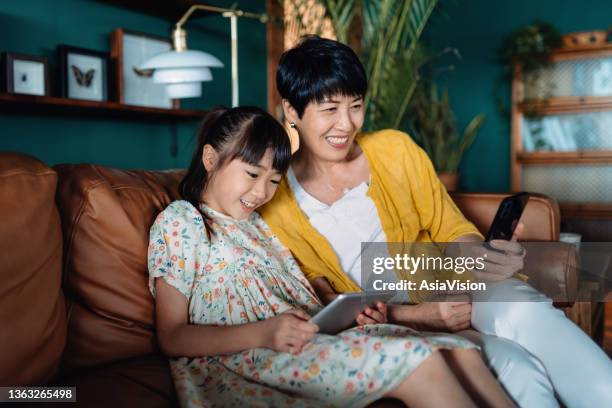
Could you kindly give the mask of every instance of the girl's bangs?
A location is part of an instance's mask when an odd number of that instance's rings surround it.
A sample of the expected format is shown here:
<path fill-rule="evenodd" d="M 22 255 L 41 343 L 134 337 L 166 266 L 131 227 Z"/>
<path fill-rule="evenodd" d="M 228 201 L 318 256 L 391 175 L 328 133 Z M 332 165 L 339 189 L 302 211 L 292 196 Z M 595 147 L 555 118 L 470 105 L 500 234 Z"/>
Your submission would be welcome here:
<path fill-rule="evenodd" d="M 287 172 L 289 166 L 291 157 L 291 147 L 289 138 L 284 128 L 275 119 L 261 116 L 252 120 L 249 126 L 245 126 L 243 136 L 235 149 L 235 153 L 230 156 L 232 158 L 238 158 L 247 163 L 255 166 L 259 165 L 267 150 L 272 148 L 272 167 L 281 173 Z"/>

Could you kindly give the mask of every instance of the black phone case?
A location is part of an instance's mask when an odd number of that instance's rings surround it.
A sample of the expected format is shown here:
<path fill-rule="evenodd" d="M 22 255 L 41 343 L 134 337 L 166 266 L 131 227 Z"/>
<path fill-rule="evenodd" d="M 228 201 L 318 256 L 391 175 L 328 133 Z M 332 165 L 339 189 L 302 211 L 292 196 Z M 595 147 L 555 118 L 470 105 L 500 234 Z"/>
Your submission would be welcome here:
<path fill-rule="evenodd" d="M 515 229 L 526 206 L 529 199 L 529 194 L 525 192 L 522 192 L 506 198 L 501 202 L 487 235 L 485 241 L 490 241 L 494 239 L 510 240 Z"/>

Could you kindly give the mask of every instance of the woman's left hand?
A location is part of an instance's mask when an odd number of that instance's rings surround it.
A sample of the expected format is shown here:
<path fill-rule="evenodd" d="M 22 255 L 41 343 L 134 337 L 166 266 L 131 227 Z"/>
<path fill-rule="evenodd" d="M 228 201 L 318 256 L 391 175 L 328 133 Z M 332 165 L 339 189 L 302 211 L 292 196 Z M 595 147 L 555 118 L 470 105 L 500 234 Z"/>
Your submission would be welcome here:
<path fill-rule="evenodd" d="M 523 269 L 526 252 L 525 248 L 517 241 L 524 232 L 525 226 L 521 221 L 517 226 L 510 241 L 498 240 L 491 240 L 488 244 L 483 245 L 481 254 L 485 259 L 484 263 L 485 267 L 481 271 L 477 270 L 472 271 L 476 277 L 485 281 L 498 281 L 507 279 Z"/>
<path fill-rule="evenodd" d="M 381 302 L 376 302 L 376 308 L 367 307 L 357 316 L 356 321 L 358 325 L 362 326 L 367 324 L 388 323 L 387 312 L 387 305 Z"/>

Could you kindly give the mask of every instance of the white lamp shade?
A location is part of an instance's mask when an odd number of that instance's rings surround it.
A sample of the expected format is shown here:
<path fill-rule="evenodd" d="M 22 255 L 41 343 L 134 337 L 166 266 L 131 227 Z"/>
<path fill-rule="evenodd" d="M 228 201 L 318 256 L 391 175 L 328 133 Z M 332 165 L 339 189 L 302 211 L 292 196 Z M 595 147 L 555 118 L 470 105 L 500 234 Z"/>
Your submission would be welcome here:
<path fill-rule="evenodd" d="M 153 81 L 156 83 L 160 83 L 173 84 L 185 82 L 212 81 L 212 74 L 209 68 L 203 67 L 197 68 L 159 68 L 154 71 L 153 76 Z"/>
<path fill-rule="evenodd" d="M 170 51 L 157 54 L 146 61 L 140 66 L 140 70 L 154 70 L 153 77 L 153 82 L 164 84 L 168 97 L 174 99 L 196 97 L 201 96 L 201 81 L 212 81 L 212 74 L 209 67 L 224 67 L 223 63 L 212 55 L 204 52 L 193 50 L 186 50 L 184 51 Z"/>
<path fill-rule="evenodd" d="M 212 55 L 201 51 L 193 50 L 186 50 L 184 51 L 173 51 L 163 52 L 155 55 L 141 65 L 139 69 L 156 69 L 179 68 L 214 67 L 224 67 L 223 63 L 218 59 Z"/>
<path fill-rule="evenodd" d="M 182 82 L 180 83 L 174 83 L 166 84 L 165 88 L 167 94 L 169 98 L 174 99 L 186 98 L 197 97 L 201 97 L 201 82 Z"/>

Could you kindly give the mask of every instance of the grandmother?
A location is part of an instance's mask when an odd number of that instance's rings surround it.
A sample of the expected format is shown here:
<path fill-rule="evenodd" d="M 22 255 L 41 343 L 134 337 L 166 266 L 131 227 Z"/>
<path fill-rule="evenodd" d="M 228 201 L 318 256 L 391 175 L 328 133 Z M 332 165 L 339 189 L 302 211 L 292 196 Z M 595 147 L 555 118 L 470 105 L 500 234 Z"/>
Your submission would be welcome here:
<path fill-rule="evenodd" d="M 274 199 L 261 210 L 261 214 L 274 232 L 292 252 L 323 302 L 330 302 L 338 293 L 358 291 L 365 287 L 361 280 L 361 242 L 480 242 L 482 237 L 475 227 L 461 214 L 441 184 L 428 157 L 407 134 L 394 130 L 383 130 L 366 134 L 360 133 L 364 119 L 364 99 L 367 88 L 366 73 L 356 54 L 348 47 L 338 42 L 309 35 L 281 57 L 276 79 L 286 118 L 299 136 L 300 148 L 294 156 L 290 169 L 278 188 Z M 497 290 L 506 291 L 520 289 L 528 301 L 511 303 L 429 302 L 367 308 L 356 320 L 360 324 L 389 321 L 422 330 L 458 332 L 481 344 L 485 358 L 499 380 L 518 405 L 525 407 L 557 407 L 556 394 L 567 407 L 607 406 L 612 400 L 612 364 L 607 356 L 579 329 L 558 310 L 554 309 L 550 300 L 525 283 L 512 277 L 522 266 L 524 251 L 514 240 L 494 242 L 496 248 L 506 252 L 495 264 L 489 263 L 484 278 L 495 282 Z M 464 331 L 471 327 L 479 331 Z"/>

